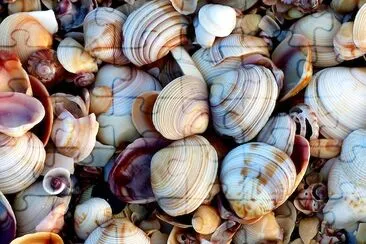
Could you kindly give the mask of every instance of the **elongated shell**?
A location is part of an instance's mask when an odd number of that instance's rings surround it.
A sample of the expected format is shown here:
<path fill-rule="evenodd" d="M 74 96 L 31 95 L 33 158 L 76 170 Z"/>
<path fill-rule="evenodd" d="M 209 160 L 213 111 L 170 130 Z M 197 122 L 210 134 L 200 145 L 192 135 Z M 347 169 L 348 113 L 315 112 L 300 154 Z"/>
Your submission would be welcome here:
<path fill-rule="evenodd" d="M 74 214 L 74 223 L 75 231 L 78 237 L 85 240 L 93 230 L 112 218 L 112 210 L 108 202 L 103 199 L 99 198 L 92 198 L 76 206 Z"/>
<path fill-rule="evenodd" d="M 366 68 L 331 67 L 316 73 L 306 90 L 305 97 L 305 103 L 309 105 L 315 112 L 318 119 L 321 134 L 327 138 L 339 139 L 342 140 L 352 131 L 361 128 L 366 128 L 366 102 L 365 98 L 366 94 L 366 80 L 365 76 L 366 72 Z"/>
<path fill-rule="evenodd" d="M 106 7 L 99 7 L 92 11 L 85 17 L 83 26 L 84 30 L 85 50 L 95 57 L 105 62 L 115 64 L 125 64 L 129 62 L 129 61 L 124 55 L 122 51 L 122 44 L 123 40 L 122 31 L 122 27 L 127 18 L 123 13 L 115 9 Z"/>
<path fill-rule="evenodd" d="M 168 0 L 155 0 L 146 3 L 129 15 L 123 27 L 123 34 L 124 38 L 123 47 L 123 51 L 126 57 L 135 65 L 140 66 L 151 63 L 167 55 L 170 50 L 186 42 L 186 36 L 188 21 L 180 13 L 176 11 Z"/>
<path fill-rule="evenodd" d="M 42 172 L 46 153 L 42 143 L 33 133 L 29 132 L 20 137 L 10 137 L 4 134 L 0 134 L 0 160 L 2 163 L 0 166 L 0 190 L 5 194 L 16 193 L 26 188 L 34 182 Z"/>
<path fill-rule="evenodd" d="M 215 180 L 218 166 L 217 154 L 215 150 L 205 138 L 201 136 L 192 136 L 174 142 L 167 147 L 157 152 L 153 157 L 151 161 L 151 182 L 153 191 L 159 205 L 165 212 L 172 216 L 177 216 L 187 214 L 192 212 L 200 206 L 210 191 Z"/>
<path fill-rule="evenodd" d="M 42 244 L 46 243 L 51 244 L 64 244 L 64 243 L 62 239 L 58 234 L 51 232 L 35 232 L 37 233 L 29 234 L 25 235 L 17 238 L 12 241 L 11 244 L 25 244 L 29 243 L 36 244 Z"/>
<path fill-rule="evenodd" d="M 140 229 L 137 227 L 126 218 L 118 219 L 120 218 L 114 218 L 95 229 L 89 236 L 86 240 L 84 244 L 105 243 L 113 243 L 128 244 L 132 243 L 145 244 L 149 244 L 150 240 L 148 236 Z"/>
<path fill-rule="evenodd" d="M 155 127 L 165 138 L 173 140 L 181 139 L 191 135 L 203 133 L 207 128 L 209 121 L 209 112 L 207 84 L 194 76 L 182 76 L 169 83 L 159 94 L 154 105 L 153 112 L 153 123 Z"/>
<path fill-rule="evenodd" d="M 17 137 L 22 136 L 41 121 L 45 115 L 45 110 L 41 103 L 36 99 L 27 95 L 21 93 L 13 92 L 0 92 L 0 132 L 5 134 L 9 136 Z"/>
<path fill-rule="evenodd" d="M 1 217 L 0 220 L 0 224 L 2 227 L 0 233 L 0 239 L 1 243 L 9 243 L 15 238 L 16 232 L 16 219 L 13 211 L 11 206 L 6 198 L 3 194 L 4 193 L 0 192 L 0 213 Z"/>
<path fill-rule="evenodd" d="M 38 50 L 46 48 L 51 48 L 53 42 L 52 35 L 58 31 L 58 25 L 54 13 L 51 9 L 47 11 L 37 11 L 26 13 L 27 12 L 18 13 L 10 15 L 1 22 L 0 27 L 0 50 L 6 50 L 15 52 L 22 62 L 24 63 L 32 53 Z"/>
<path fill-rule="evenodd" d="M 273 110 L 275 105 L 278 94 L 278 88 L 274 77 L 270 70 L 262 66 L 251 65 L 247 65 L 240 69 L 227 72 L 215 78 L 212 83 L 210 94 L 210 104 L 214 128 L 219 134 L 233 137 L 236 142 L 240 143 L 248 141 L 254 138 L 264 126 Z"/>
<path fill-rule="evenodd" d="M 51 137 L 56 146 L 58 151 L 66 156 L 72 157 L 77 162 L 84 160 L 90 154 L 93 149 L 96 142 L 96 136 L 98 132 L 99 125 L 94 114 L 80 118 L 75 118 L 69 111 L 64 111 L 58 116 L 53 125 Z"/>
<path fill-rule="evenodd" d="M 289 156 L 282 151 L 270 145 L 263 143 L 249 143 L 238 146 L 227 154 L 223 161 L 220 176 L 223 191 L 232 208 L 239 217 L 245 220 L 252 221 L 257 220 L 263 216 L 281 205 L 290 196 L 297 186 L 305 172 L 307 163 L 305 163 L 305 170 L 302 170 L 302 175 L 297 176 L 295 165 Z"/>
<path fill-rule="evenodd" d="M 86 72 L 97 72 L 98 68 L 96 61 L 93 57 L 91 57 L 89 53 L 85 51 L 83 46 L 75 40 L 69 37 L 67 37 L 61 41 L 57 49 L 57 57 L 60 62 L 65 69 L 70 72 L 76 74 Z"/>

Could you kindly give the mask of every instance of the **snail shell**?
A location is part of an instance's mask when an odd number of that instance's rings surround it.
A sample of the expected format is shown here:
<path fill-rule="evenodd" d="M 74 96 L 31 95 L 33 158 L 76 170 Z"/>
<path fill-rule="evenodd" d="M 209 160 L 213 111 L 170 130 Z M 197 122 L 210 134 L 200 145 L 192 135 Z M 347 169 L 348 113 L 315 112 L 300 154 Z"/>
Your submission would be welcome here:
<path fill-rule="evenodd" d="M 154 105 L 152 116 L 154 127 L 166 138 L 172 140 L 177 140 L 189 136 L 202 133 L 206 130 L 209 122 L 209 106 L 207 101 L 208 97 L 207 84 L 201 80 L 192 76 L 182 76 L 169 83 L 159 94 Z"/>
<path fill-rule="evenodd" d="M 71 190 L 71 178 L 70 173 L 67 169 L 60 167 L 55 167 L 47 172 L 44 176 L 43 181 L 42 180 L 43 187 L 46 192 L 51 195 L 57 195 L 62 193 L 65 194 L 69 193 Z"/>
<path fill-rule="evenodd" d="M 171 49 L 184 43 L 188 40 L 186 36 L 188 22 L 183 15 L 176 11 L 168 0 L 155 0 L 146 3 L 129 15 L 123 26 L 123 34 L 124 38 L 123 47 L 123 51 L 125 55 L 131 62 L 137 66 L 140 66 L 151 63 L 167 55 Z"/>
<path fill-rule="evenodd" d="M 53 41 L 52 35 L 56 33 L 58 29 L 58 26 L 54 12 L 51 10 L 45 11 L 23 12 L 10 15 L 1 22 L 0 27 L 0 50 L 6 50 L 15 52 L 22 62 L 23 64 L 33 52 L 46 48 L 51 48 Z"/>
<path fill-rule="evenodd" d="M 51 232 L 36 232 L 38 233 L 28 234 L 17 238 L 12 241 L 11 244 L 28 244 L 26 243 L 41 244 L 45 243 L 54 244 L 64 244 L 63 240 L 62 239 L 58 234 Z"/>
<path fill-rule="evenodd" d="M 95 57 L 105 62 L 115 64 L 120 64 L 120 65 L 128 63 L 129 61 L 124 55 L 121 48 L 123 39 L 122 34 L 122 27 L 127 18 L 128 17 L 121 12 L 112 8 L 104 7 L 99 7 L 92 11 L 85 17 L 83 26 L 84 30 L 85 50 Z"/>
<path fill-rule="evenodd" d="M 174 142 L 167 147 L 157 152 L 153 157 L 151 161 L 151 178 L 152 190 L 160 207 L 167 213 L 172 216 L 177 216 L 187 214 L 192 212 L 199 207 L 209 193 L 215 181 L 218 165 L 217 154 L 215 150 L 204 137 L 195 135 Z"/>
<path fill-rule="evenodd" d="M 320 126 L 320 132 L 324 137 L 343 140 L 351 131 L 361 128 L 366 128 L 366 120 L 364 119 L 366 116 L 366 81 L 365 76 L 366 72 L 366 68 L 331 67 L 333 68 L 326 68 L 315 74 L 312 80 L 306 89 L 305 98 L 305 103 L 309 105 L 315 112 Z"/>
<path fill-rule="evenodd" d="M 36 180 L 43 170 L 46 153 L 42 143 L 32 132 L 28 132 L 21 137 L 11 137 L 0 133 L 0 161 L 3 162 L 0 167 L 0 190 L 5 194 L 16 193 L 26 188 L 36 181 Z"/>
<path fill-rule="evenodd" d="M 0 217 L 1 215 L 0 223 L 2 227 L 0 233 L 0 242 L 3 243 L 9 243 L 15 238 L 16 234 L 16 219 L 13 211 L 11 206 L 6 198 L 3 194 L 4 193 L 0 192 Z"/>
<path fill-rule="evenodd" d="M 127 244 L 131 243 L 148 244 L 150 243 L 150 239 L 142 230 L 137 227 L 126 218 L 119 219 L 114 218 L 109 221 L 101 225 L 92 232 L 88 237 L 85 242 L 85 244 L 104 243 L 116 243 Z"/>
<path fill-rule="evenodd" d="M 212 82 L 210 94 L 210 102 L 213 124 L 214 128 L 219 134 L 233 137 L 237 143 L 242 143 L 253 139 L 265 125 L 269 118 L 274 108 L 278 94 L 278 88 L 274 76 L 270 70 L 262 66 L 250 65 L 246 65 L 240 69 L 227 72 L 215 78 Z"/>
<path fill-rule="evenodd" d="M 41 122 L 45 115 L 45 110 L 42 104 L 36 99 L 22 93 L 12 92 L 0 92 L 0 112 L 1 116 L 0 121 L 0 132 L 13 137 L 18 137 L 22 136 L 40 122 Z"/>
<path fill-rule="evenodd" d="M 108 202 L 103 199 L 99 198 L 92 198 L 76 206 L 74 214 L 74 225 L 75 231 L 78 237 L 84 240 L 88 237 L 91 232 L 104 223 L 112 218 L 112 210 Z"/>

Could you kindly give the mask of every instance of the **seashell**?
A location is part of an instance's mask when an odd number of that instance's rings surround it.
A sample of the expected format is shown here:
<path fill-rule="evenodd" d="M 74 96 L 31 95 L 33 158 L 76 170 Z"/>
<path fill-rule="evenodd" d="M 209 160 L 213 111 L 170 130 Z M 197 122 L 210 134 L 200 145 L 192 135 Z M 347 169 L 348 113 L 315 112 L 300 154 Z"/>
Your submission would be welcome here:
<path fill-rule="evenodd" d="M 32 90 L 29 79 L 28 75 L 22 67 L 22 65 L 19 59 L 15 53 L 7 51 L 0 50 L 0 76 L 1 80 L 0 85 L 0 92 L 15 92 L 24 93 L 31 96 L 32 94 Z"/>
<path fill-rule="evenodd" d="M 289 114 L 291 118 L 295 121 L 296 125 L 296 133 L 308 139 L 313 140 L 318 138 L 319 134 L 319 126 L 317 117 L 314 111 L 309 105 L 305 104 L 298 104 L 296 105 L 290 109 Z"/>
<path fill-rule="evenodd" d="M 96 141 L 95 145 L 92 151 L 88 157 L 78 163 L 79 165 L 83 165 L 93 167 L 105 167 L 114 154 L 116 150 L 113 146 L 107 145 L 105 145 L 97 141 Z"/>
<path fill-rule="evenodd" d="M 177 216 L 173 217 L 165 213 L 161 210 L 160 209 L 156 209 L 154 212 L 155 216 L 163 223 L 166 223 L 174 227 L 184 228 L 183 229 L 194 227 L 192 225 L 192 214 L 189 214 L 181 216 Z"/>
<path fill-rule="evenodd" d="M 123 26 L 123 31 L 124 41 L 122 45 L 123 51 L 125 55 L 134 65 L 139 66 L 151 63 L 167 55 L 171 49 L 188 41 L 186 36 L 188 21 L 180 13 L 175 10 L 168 0 L 161 1 L 159 0 L 155 0 L 146 3 L 129 15 Z"/>
<path fill-rule="evenodd" d="M 300 158 L 293 162 L 289 156 L 282 151 L 270 145 L 263 143 L 249 143 L 238 146 L 227 154 L 222 163 L 222 167 L 220 175 L 220 179 L 223 191 L 232 208 L 238 216 L 244 220 L 251 221 L 259 220 L 263 216 L 278 207 L 287 200 L 300 182 L 307 168 L 309 157 L 309 146 L 304 138 L 302 141 L 295 142 L 295 146 L 293 154 Z M 299 150 L 305 150 L 300 152 Z"/>
<path fill-rule="evenodd" d="M 198 243 L 197 240 L 193 232 L 186 229 L 183 229 L 176 226 L 174 226 L 169 235 L 168 239 L 167 244 L 178 244 L 186 242 L 187 243 Z"/>
<path fill-rule="evenodd" d="M 359 223 L 359 224 L 356 236 L 357 242 L 358 243 L 365 243 L 366 241 L 366 223 Z"/>
<path fill-rule="evenodd" d="M 0 239 L 1 243 L 9 243 L 15 238 L 16 234 L 16 219 L 13 211 L 8 201 L 1 191 L 0 194 L 0 212 L 1 218 L 0 223 L 2 227 L 0 233 Z"/>
<path fill-rule="evenodd" d="M 357 2 L 359 1 L 351 0 L 332 0 L 330 4 L 330 6 L 335 12 L 343 14 L 351 12 L 357 7 Z"/>
<path fill-rule="evenodd" d="M 155 102 L 152 113 L 153 123 L 157 131 L 161 133 L 166 138 L 172 140 L 177 140 L 189 136 L 202 133 L 206 130 L 209 122 L 209 106 L 207 101 L 208 97 L 207 85 L 201 80 L 192 76 L 182 76 L 169 83 L 159 94 Z"/>
<path fill-rule="evenodd" d="M 74 158 L 75 162 L 83 161 L 92 151 L 96 142 L 96 136 L 98 132 L 99 125 L 94 114 L 87 116 L 79 118 L 75 118 L 70 112 L 64 111 L 58 116 L 54 122 L 51 136 L 52 140 L 60 153 L 66 156 Z"/>
<path fill-rule="evenodd" d="M 212 2 L 217 4 L 221 4 L 225 5 L 233 7 L 231 8 L 239 9 L 243 11 L 244 11 L 252 7 L 258 0 L 229 0 L 231 1 L 225 0 L 213 0 Z"/>
<path fill-rule="evenodd" d="M 96 87 L 91 90 L 90 99 L 90 112 L 95 114 L 98 115 L 107 111 L 111 107 L 112 103 L 112 96 L 113 96 L 111 87 L 106 86 L 100 86 Z"/>
<path fill-rule="evenodd" d="M 238 230 L 240 226 L 240 224 L 235 222 L 236 221 L 226 221 L 220 225 L 212 235 L 210 239 L 211 243 L 231 243 L 231 241 L 233 237 Z"/>
<path fill-rule="evenodd" d="M 2 115 L 0 121 L 0 132 L 13 137 L 19 137 L 24 135 L 44 118 L 45 114 L 45 110 L 41 103 L 36 99 L 22 93 L 12 92 L 0 92 L 0 114 Z"/>
<path fill-rule="evenodd" d="M 343 61 L 340 57 L 337 57 L 333 47 L 333 39 L 336 34 L 341 26 L 341 23 L 337 19 L 334 13 L 328 10 L 323 11 L 314 13 L 310 15 L 304 17 L 300 19 L 291 26 L 290 32 L 296 34 L 300 34 L 306 37 L 310 41 L 312 48 L 312 60 L 313 66 L 318 67 L 325 67 L 334 66 L 338 64 Z"/>
<path fill-rule="evenodd" d="M 310 81 L 312 76 L 312 52 L 309 40 L 308 40 L 302 35 L 296 34 L 288 35 L 276 48 L 272 54 L 272 59 L 276 66 L 283 70 L 284 74 L 284 85 L 280 93 L 280 101 L 283 101 L 291 97 L 296 95 L 299 91 L 306 87 Z"/>
<path fill-rule="evenodd" d="M 32 75 L 41 81 L 45 86 L 49 88 L 61 80 L 66 72 L 58 60 L 56 55 L 56 51 L 49 49 L 42 49 L 33 53 L 28 57 L 27 64 L 27 70 L 30 75 Z"/>
<path fill-rule="evenodd" d="M 85 17 L 89 12 L 93 10 L 94 6 L 94 1 L 92 0 L 82 0 L 78 1 L 70 0 L 60 0 L 62 1 L 58 1 L 55 12 L 56 12 L 57 19 L 59 20 L 61 27 L 65 32 L 68 32 L 73 29 L 81 27 L 85 18 Z"/>
<path fill-rule="evenodd" d="M 307 215 L 308 215 L 322 211 L 324 207 L 327 200 L 327 188 L 324 184 L 320 183 L 314 183 L 305 189 L 301 190 L 297 195 L 294 201 L 294 204 L 296 208 L 297 209 L 301 212 Z"/>
<path fill-rule="evenodd" d="M 168 239 L 169 236 L 166 234 L 159 231 L 155 231 L 151 236 L 150 238 L 151 244 L 154 244 L 167 243 Z"/>
<path fill-rule="evenodd" d="M 57 195 L 62 193 L 65 194 L 69 193 L 71 190 L 71 182 L 70 173 L 67 169 L 59 167 L 57 167 L 50 170 L 45 174 L 42 182 L 44 190 L 49 194 L 52 195 Z"/>
<path fill-rule="evenodd" d="M 39 0 L 18 0 L 16 1 L 8 4 L 8 11 L 9 15 L 20 12 L 24 12 L 39 11 L 41 10 L 41 1 Z"/>
<path fill-rule="evenodd" d="M 50 48 L 53 42 L 52 35 L 56 33 L 58 29 L 58 25 L 53 11 L 51 10 L 45 11 L 23 12 L 10 15 L 3 20 L 0 25 L 0 49 L 14 52 L 20 59 L 22 63 L 26 62 L 29 56 L 36 51 L 46 48 Z"/>
<path fill-rule="evenodd" d="M 74 172 L 74 160 L 71 158 L 63 155 L 56 152 L 47 152 L 44 164 L 44 168 L 41 174 L 42 175 L 44 176 L 46 174 L 51 170 L 55 168 L 63 168 L 67 170 L 70 174 L 73 174 Z"/>
<path fill-rule="evenodd" d="M 142 220 L 139 225 L 138 227 L 143 230 L 143 231 L 149 235 L 154 232 L 159 230 L 161 227 L 161 225 L 159 219 L 155 217 L 153 217 L 146 220 Z"/>
<path fill-rule="evenodd" d="M 37 231 L 37 232 L 46 231 L 58 232 L 62 229 L 64 222 L 64 215 L 67 211 L 71 196 L 66 196 L 60 197 L 55 195 L 53 196 L 45 192 L 42 185 L 42 182 L 37 182 L 15 196 L 14 202 L 12 206 L 17 220 L 17 235 L 20 236 Z"/>
<path fill-rule="evenodd" d="M 77 236 L 81 239 L 85 240 L 89 236 L 91 232 L 104 223 L 112 219 L 112 210 L 108 202 L 103 199 L 99 198 L 92 198 L 76 206 L 74 214 L 74 226 Z"/>
<path fill-rule="evenodd" d="M 132 103 L 132 108 L 131 115 L 133 124 L 136 129 L 142 136 L 147 138 L 154 137 L 156 138 L 161 136 L 154 126 L 153 121 L 153 108 L 159 93 L 160 92 L 154 91 L 147 91 L 149 92 L 144 92 L 137 96 L 133 104 Z"/>
<path fill-rule="evenodd" d="M 86 72 L 98 72 L 98 67 L 95 59 L 91 57 L 89 53 L 85 51 L 83 46 L 79 43 L 73 39 L 68 37 L 61 41 L 57 49 L 57 56 L 59 61 L 65 69 L 69 72 L 76 74 Z"/>
<path fill-rule="evenodd" d="M 362 68 L 331 67 L 316 73 L 306 90 L 305 97 L 305 103 L 307 104 L 314 110 L 319 122 L 320 132 L 324 137 L 329 138 L 342 140 L 352 131 L 361 128 L 366 128 L 366 123 L 365 119 L 366 113 L 365 105 L 366 101 L 364 98 L 366 95 L 366 80 L 364 77 L 366 69 Z"/>
<path fill-rule="evenodd" d="M 132 141 L 138 137 L 139 135 L 133 124 L 131 116 L 132 104 L 137 96 L 146 91 L 159 91 L 161 87 L 157 80 L 147 73 L 134 67 L 124 66 L 104 65 L 99 71 L 97 75 L 95 85 L 91 92 L 91 109 L 96 110 L 92 102 L 98 103 L 97 96 L 93 99 L 93 94 L 108 94 L 111 90 L 113 98 L 103 97 L 100 103 L 112 100 L 108 110 L 98 116 L 98 121 L 100 124 L 100 129 L 98 133 L 98 140 L 102 143 L 109 145 L 119 146 L 123 141 Z M 103 109 L 99 108 L 96 108 L 98 111 L 105 110 L 108 106 L 107 104 Z M 98 90 L 94 92 L 97 89 L 103 89 L 103 92 Z"/>
<path fill-rule="evenodd" d="M 117 8 L 116 9 L 120 11 L 126 15 L 127 16 L 129 16 L 132 12 L 136 10 L 149 1 L 151 0 L 132 0 L 130 4 L 127 2 L 129 4 L 124 4 L 120 6 Z M 127 0 L 129 1 L 131 0 Z"/>
<path fill-rule="evenodd" d="M 275 217 L 273 213 L 269 213 L 262 217 L 257 223 L 251 224 L 247 224 L 241 225 L 238 231 L 234 236 L 233 241 L 234 244 L 249 243 L 258 243 L 266 241 L 282 241 L 283 237 L 283 234 L 280 227 L 277 222 Z"/>
<path fill-rule="evenodd" d="M 190 213 L 199 207 L 210 191 L 215 180 L 218 166 L 217 158 L 217 154 L 215 150 L 204 137 L 195 135 L 174 142 L 167 147 L 155 153 L 151 161 L 151 179 L 152 189 L 159 206 L 167 213 L 172 216 L 177 216 Z M 177 158 L 178 154 L 181 158 Z M 193 163 L 200 162 L 200 164 Z"/>
<path fill-rule="evenodd" d="M 295 224 L 297 217 L 297 213 L 296 209 L 292 203 L 288 200 L 283 204 L 275 210 L 276 220 L 283 232 L 283 242 L 285 243 L 289 243 L 292 233 L 293 232 L 295 228 Z"/>
<path fill-rule="evenodd" d="M 51 232 L 39 232 L 35 233 L 29 234 L 17 238 L 12 241 L 11 244 L 25 244 L 29 243 L 36 244 L 42 244 L 46 243 L 53 244 L 62 244 L 64 243 L 62 239 L 58 234 Z"/>
<path fill-rule="evenodd" d="M 127 219 L 126 218 L 120 219 L 115 219 L 115 218 L 108 221 L 101 225 L 92 232 L 88 237 L 85 242 L 85 244 L 90 244 L 99 242 L 102 243 L 119 243 L 123 244 L 132 243 L 146 244 L 150 243 L 150 240 L 146 234 Z"/>
<path fill-rule="evenodd" d="M 84 31 L 85 49 L 89 54 L 105 62 L 109 63 L 122 65 L 123 64 L 129 63 L 129 61 L 124 55 L 121 48 L 123 40 L 122 31 L 122 27 L 127 18 L 128 17 L 121 12 L 112 8 L 104 7 L 99 7 L 92 11 L 85 17 L 83 27 Z"/>
<path fill-rule="evenodd" d="M 319 227 L 320 227 L 320 222 L 318 218 L 316 217 L 309 217 L 301 220 L 299 224 L 299 234 L 304 244 L 310 244 L 312 239 L 317 235 Z"/>
<path fill-rule="evenodd" d="M 204 81 L 204 79 L 198 68 L 197 68 L 195 63 L 189 54 L 182 46 L 179 46 L 174 48 L 170 51 L 173 57 L 180 69 L 182 73 L 179 77 L 183 75 L 187 75 L 194 76 Z"/>
<path fill-rule="evenodd" d="M 134 203 L 147 203 L 155 201 L 150 181 L 150 163 L 153 156 L 157 151 L 168 145 L 168 142 L 164 140 L 156 138 L 139 138 L 125 148 L 119 155 L 115 161 L 115 163 L 109 175 L 109 185 L 112 192 L 120 199 L 125 202 Z"/>
<path fill-rule="evenodd" d="M 56 8 L 57 6 L 58 0 L 41 0 L 41 2 L 42 2 L 44 6 L 46 6 L 47 9 L 51 9 L 51 10 Z"/>
<path fill-rule="evenodd" d="M 210 94 L 210 103 L 214 129 L 220 134 L 233 137 L 237 143 L 247 142 L 255 137 L 265 125 L 274 108 L 278 92 L 277 84 L 273 75 L 268 69 L 262 66 L 252 65 L 245 65 L 240 69 L 227 72 L 214 78 L 212 82 Z"/>
<path fill-rule="evenodd" d="M 311 156 L 319 158 L 329 159 L 332 158 L 337 157 L 341 150 L 342 142 L 342 141 L 335 139 L 317 139 L 313 140 L 310 140 L 310 152 Z"/>
<path fill-rule="evenodd" d="M 173 6 L 175 10 L 184 15 L 189 15 L 195 12 L 196 8 L 197 8 L 197 4 L 198 0 L 170 0 L 170 1 Z"/>
<path fill-rule="evenodd" d="M 36 180 L 43 170 L 45 157 L 46 154 L 42 143 L 33 133 L 29 132 L 19 137 L 11 137 L 0 133 L 0 161 L 2 162 L 0 170 L 0 190 L 5 194 L 16 193 L 26 188 Z"/>
<path fill-rule="evenodd" d="M 337 33 L 334 37 L 333 41 L 334 49 L 337 55 L 338 55 L 344 60 L 350 60 L 355 59 L 364 55 L 366 51 L 362 51 L 355 46 L 353 35 L 354 22 L 346 22 L 341 25 L 341 26 Z"/>
<path fill-rule="evenodd" d="M 216 209 L 214 207 L 206 205 L 201 205 L 195 212 L 192 219 L 192 225 L 194 229 L 197 233 L 203 234 L 205 235 L 213 233 L 220 225 L 221 221 L 220 216 Z"/>
<path fill-rule="evenodd" d="M 266 143 L 275 147 L 285 152 L 290 156 L 291 156 L 293 148 L 295 138 L 296 126 L 295 122 L 292 120 L 290 116 L 284 113 L 281 113 L 271 118 L 263 128 L 259 134 L 256 141 Z"/>
<path fill-rule="evenodd" d="M 357 12 L 356 16 L 354 20 L 353 31 L 353 39 L 355 46 L 361 50 L 361 51 L 366 52 L 366 37 L 362 30 L 363 30 L 364 26 L 366 11 L 366 7 L 364 3 Z"/>
<path fill-rule="evenodd" d="M 54 109 L 54 114 L 55 116 L 59 116 L 62 112 L 67 111 L 72 114 L 75 118 L 80 118 L 88 115 L 87 105 L 81 97 L 68 94 L 64 93 L 55 93 L 51 95 L 52 106 Z"/>
<path fill-rule="evenodd" d="M 259 31 L 259 24 L 261 20 L 262 17 L 258 14 L 247 14 L 243 15 L 240 15 L 236 17 L 236 25 L 232 33 L 233 34 L 239 34 L 250 35 L 255 36 Z"/>

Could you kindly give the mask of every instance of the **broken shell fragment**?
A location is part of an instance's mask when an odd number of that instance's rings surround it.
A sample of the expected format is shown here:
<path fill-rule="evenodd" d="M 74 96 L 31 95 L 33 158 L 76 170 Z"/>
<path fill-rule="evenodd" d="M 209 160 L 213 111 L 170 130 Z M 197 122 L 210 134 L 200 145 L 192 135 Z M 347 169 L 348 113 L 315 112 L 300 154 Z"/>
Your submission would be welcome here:
<path fill-rule="evenodd" d="M 342 144 L 342 141 L 335 139 L 313 139 L 315 140 L 310 140 L 310 150 L 311 156 L 319 158 L 328 159 L 336 157 L 340 153 Z"/>
<path fill-rule="evenodd" d="M 307 215 L 308 215 L 322 211 L 326 203 L 328 197 L 327 192 L 327 188 L 324 184 L 320 183 L 314 183 L 299 192 L 294 201 L 294 204 L 296 208 L 297 209 L 303 213 Z"/>

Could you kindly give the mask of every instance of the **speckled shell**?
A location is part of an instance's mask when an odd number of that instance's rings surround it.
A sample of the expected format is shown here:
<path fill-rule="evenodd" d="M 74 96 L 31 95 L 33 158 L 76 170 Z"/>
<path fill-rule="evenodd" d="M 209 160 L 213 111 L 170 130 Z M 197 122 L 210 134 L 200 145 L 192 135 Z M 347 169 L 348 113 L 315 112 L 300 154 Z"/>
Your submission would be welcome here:
<path fill-rule="evenodd" d="M 270 70 L 262 66 L 252 65 L 247 65 L 240 69 L 227 72 L 215 78 L 212 83 L 210 93 L 210 102 L 213 124 L 214 128 L 219 134 L 233 137 L 237 143 L 241 143 L 246 142 L 254 138 L 264 126 L 273 110 L 275 105 L 278 94 L 278 89 L 275 78 Z"/>
<path fill-rule="evenodd" d="M 216 151 L 204 137 L 195 135 L 174 142 L 167 147 L 157 152 L 153 157 L 151 161 L 151 181 L 153 192 L 160 207 L 167 213 L 172 216 L 178 216 L 190 213 L 199 207 L 209 193 L 214 183 L 218 167 L 218 161 Z"/>

